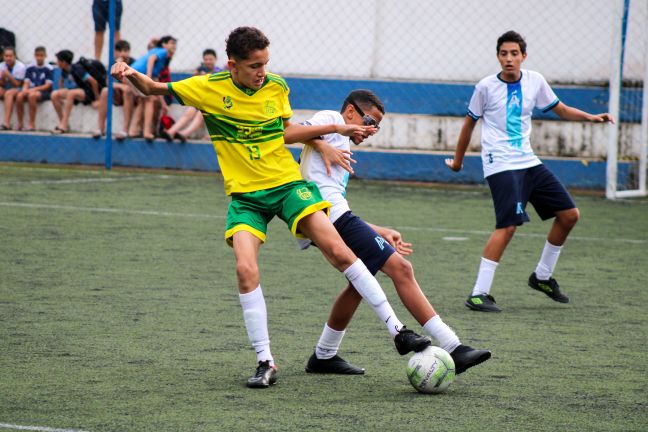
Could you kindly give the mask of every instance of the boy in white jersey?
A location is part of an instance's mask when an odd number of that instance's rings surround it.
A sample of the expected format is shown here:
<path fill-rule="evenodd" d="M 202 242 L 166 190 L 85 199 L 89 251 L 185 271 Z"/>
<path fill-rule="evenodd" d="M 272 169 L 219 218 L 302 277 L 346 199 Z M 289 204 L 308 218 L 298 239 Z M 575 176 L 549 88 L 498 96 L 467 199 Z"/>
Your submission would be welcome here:
<path fill-rule="evenodd" d="M 375 275 L 379 269 L 391 278 L 402 302 L 427 333 L 438 341 L 441 347 L 450 353 L 455 362 L 457 374 L 488 359 L 492 354 L 486 350 L 477 350 L 462 344 L 454 331 L 443 322 L 423 293 L 414 276 L 412 265 L 402 256 L 411 254 L 410 244 L 402 241 L 400 233 L 395 230 L 366 223 L 351 212 L 346 197 L 346 188 L 349 178 L 350 166 L 343 160 L 350 157 L 350 143 L 360 144 L 365 137 L 348 137 L 335 133 L 330 133 L 304 147 L 300 159 L 300 170 L 304 178 L 316 183 L 324 199 L 331 203 L 330 218 L 337 231 L 347 245 L 365 264 L 371 273 Z M 306 371 L 312 373 L 363 374 L 364 369 L 350 364 L 337 355 L 345 330 L 362 299 L 350 282 L 336 299 L 327 322 L 314 352 L 306 364 Z M 375 94 L 367 90 L 355 90 L 348 95 L 343 104 L 341 112 L 329 111 L 320 111 L 304 124 L 315 126 L 330 124 L 374 125 L 377 129 L 384 113 L 384 106 Z M 308 247 L 310 240 L 299 240 L 302 248 Z"/>
<path fill-rule="evenodd" d="M 569 233 L 579 219 L 579 212 L 569 194 L 561 183 L 542 163 L 533 152 L 530 145 L 531 119 L 532 110 L 537 107 L 544 112 L 552 111 L 564 120 L 598 122 L 614 122 L 612 116 L 606 113 L 593 115 L 566 105 L 558 99 L 542 75 L 536 72 L 521 69 L 521 64 L 526 58 L 526 41 L 517 33 L 509 30 L 497 39 L 497 57 L 502 69 L 500 73 L 486 77 L 478 83 L 471 98 L 467 115 L 459 137 L 454 159 L 446 159 L 446 165 L 455 172 L 461 170 L 465 153 L 475 125 L 479 119 L 483 118 L 481 140 L 484 175 L 491 190 L 496 216 L 496 229 L 491 235 L 484 249 L 477 279 L 471 294 L 464 304 L 471 309 L 486 312 L 501 312 L 490 292 L 496 267 L 518 226 L 530 220 L 525 210 L 527 202 L 531 202 L 542 220 L 555 218 L 536 269 L 529 277 L 528 286 L 542 292 L 557 302 L 568 303 L 569 299 L 560 289 L 552 275 L 560 253 Z"/>
<path fill-rule="evenodd" d="M 217 154 L 227 193 L 231 198 L 227 216 L 225 239 L 232 248 L 235 256 L 240 301 L 248 337 L 256 353 L 258 366 L 254 375 L 248 379 L 246 385 L 252 388 L 266 388 L 277 382 L 276 366 L 271 352 L 266 304 L 260 281 L 258 258 L 261 246 L 266 240 L 267 225 L 276 215 L 285 221 L 296 237 L 308 237 L 317 243 L 326 259 L 351 281 L 388 329 L 400 354 L 422 350 L 431 344 L 429 339 L 405 328 L 398 319 L 376 279 L 344 243 L 327 217 L 331 204 L 322 199 L 316 184 L 303 180 L 298 166 L 284 144 L 302 141 L 333 132 L 360 137 L 375 133 L 375 127 L 359 125 L 338 125 L 306 126 L 289 123 L 292 112 L 288 99 L 289 89 L 284 80 L 266 70 L 269 59 L 269 40 L 260 30 L 252 27 L 239 27 L 231 32 L 226 42 L 229 70 L 209 75 L 200 75 L 177 82 L 160 83 L 120 61 L 114 64 L 111 71 L 113 77 L 123 82 L 126 78 L 145 95 L 173 95 L 184 105 L 193 106 L 202 112 Z"/>

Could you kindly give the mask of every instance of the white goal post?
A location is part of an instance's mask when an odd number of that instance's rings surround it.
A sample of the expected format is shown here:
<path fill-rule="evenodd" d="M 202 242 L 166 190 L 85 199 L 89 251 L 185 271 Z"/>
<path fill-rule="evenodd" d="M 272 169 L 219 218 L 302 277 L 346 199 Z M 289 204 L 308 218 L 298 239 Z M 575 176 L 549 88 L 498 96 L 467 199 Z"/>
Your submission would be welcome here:
<path fill-rule="evenodd" d="M 648 32 L 638 33 L 644 40 L 634 41 L 633 46 L 644 47 L 638 55 L 643 57 L 641 61 L 644 67 L 642 79 L 642 97 L 640 122 L 638 135 L 639 143 L 638 161 L 632 165 L 636 167 L 636 174 L 633 179 L 636 187 L 619 190 L 618 180 L 619 162 L 619 142 L 622 118 L 621 101 L 624 78 L 624 65 L 628 44 L 628 27 L 632 21 L 645 24 L 647 12 L 645 6 L 641 1 L 619 0 L 619 8 L 620 14 L 614 14 L 614 36 L 612 46 L 612 62 L 610 75 L 609 98 L 609 112 L 617 119 L 617 124 L 609 126 L 609 130 L 606 175 L 606 198 L 613 199 L 632 197 L 642 197 L 647 195 L 648 121 Z M 633 134 L 629 134 L 625 139 L 632 139 Z M 639 14 L 638 18 L 632 15 L 634 13 Z"/>

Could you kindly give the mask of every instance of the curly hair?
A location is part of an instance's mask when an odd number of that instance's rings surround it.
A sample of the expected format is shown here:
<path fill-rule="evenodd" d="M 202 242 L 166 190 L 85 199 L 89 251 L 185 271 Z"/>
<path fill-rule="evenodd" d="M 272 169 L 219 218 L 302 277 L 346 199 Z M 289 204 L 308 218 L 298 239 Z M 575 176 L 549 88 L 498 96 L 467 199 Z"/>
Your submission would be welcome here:
<path fill-rule="evenodd" d="M 270 42 L 266 36 L 259 29 L 252 27 L 238 27 L 230 33 L 226 41 L 226 51 L 228 58 L 232 58 L 242 60 L 247 60 L 253 51 L 264 49 L 269 46 Z"/>

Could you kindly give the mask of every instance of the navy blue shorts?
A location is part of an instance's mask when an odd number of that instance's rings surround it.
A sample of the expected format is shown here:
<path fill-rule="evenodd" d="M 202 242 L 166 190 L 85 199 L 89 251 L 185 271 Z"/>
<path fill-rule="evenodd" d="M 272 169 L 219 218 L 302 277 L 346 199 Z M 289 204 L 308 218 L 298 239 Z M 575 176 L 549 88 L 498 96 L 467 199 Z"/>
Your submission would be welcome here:
<path fill-rule="evenodd" d="M 370 272 L 374 275 L 382 268 L 389 257 L 397 251 L 382 237 L 364 221 L 350 211 L 348 211 L 338 218 L 334 223 L 336 229 L 348 247 L 353 251 L 356 256 L 362 260 Z"/>
<path fill-rule="evenodd" d="M 496 228 L 504 228 L 513 225 L 517 226 L 529 221 L 529 217 L 525 210 L 527 202 L 531 203 L 542 220 L 546 220 L 554 217 L 556 212 L 571 209 L 576 207 L 572 198 L 563 185 L 553 173 L 542 164 L 526 169 L 505 171 L 494 174 L 486 178 L 490 188 L 496 215 Z"/>
<path fill-rule="evenodd" d="M 106 26 L 109 20 L 109 1 L 103 0 L 93 0 L 92 11 L 94 22 L 95 32 L 102 32 L 106 30 Z M 121 0 L 116 0 L 115 9 L 115 30 L 120 30 L 120 25 L 123 6 Z"/>

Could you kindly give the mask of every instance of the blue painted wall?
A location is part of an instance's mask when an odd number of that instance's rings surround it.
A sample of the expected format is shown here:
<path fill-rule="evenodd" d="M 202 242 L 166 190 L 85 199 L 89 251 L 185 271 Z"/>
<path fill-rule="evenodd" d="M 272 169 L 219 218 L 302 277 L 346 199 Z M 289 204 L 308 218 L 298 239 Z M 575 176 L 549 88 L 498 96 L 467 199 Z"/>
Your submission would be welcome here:
<path fill-rule="evenodd" d="M 445 155 L 408 152 L 359 151 L 353 154 L 358 163 L 355 167 L 356 177 L 365 179 L 484 184 L 480 156 L 467 156 L 461 173 L 453 173 L 444 164 Z M 35 135 L 26 134 L 0 133 L 0 161 L 61 164 L 103 165 L 104 157 L 103 141 L 98 141 L 88 137 Z M 114 143 L 113 154 L 113 166 L 205 171 L 218 172 L 219 168 L 213 146 L 207 143 L 195 143 L 179 144 L 158 140 L 152 143 L 138 139 Z M 601 190 L 605 188 L 605 161 L 592 162 L 570 159 L 547 159 L 543 161 L 568 187 Z M 631 182 L 632 163 L 622 163 L 619 167 L 619 184 L 622 188 Z M 291 148 L 292 155 L 297 159 L 300 149 Z"/>

